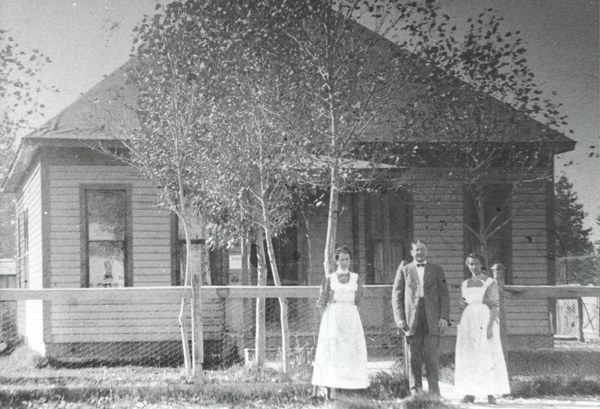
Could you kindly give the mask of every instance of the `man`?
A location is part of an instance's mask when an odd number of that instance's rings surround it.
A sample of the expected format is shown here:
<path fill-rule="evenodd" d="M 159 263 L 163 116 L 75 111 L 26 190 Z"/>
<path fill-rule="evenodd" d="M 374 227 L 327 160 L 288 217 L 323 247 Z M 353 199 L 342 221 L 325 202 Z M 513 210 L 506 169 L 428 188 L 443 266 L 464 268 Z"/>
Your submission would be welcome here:
<path fill-rule="evenodd" d="M 438 356 L 440 337 L 445 327 L 449 325 L 449 295 L 444 272 L 442 268 L 427 261 L 427 247 L 422 241 L 418 240 L 412 243 L 411 254 L 413 258 L 413 262 L 407 265 L 401 264 L 397 271 L 392 292 L 392 302 L 395 324 L 405 333 L 410 365 L 409 382 L 412 396 L 422 392 L 422 364 L 425 363 L 430 394 L 436 397 L 440 397 L 438 378 Z"/>

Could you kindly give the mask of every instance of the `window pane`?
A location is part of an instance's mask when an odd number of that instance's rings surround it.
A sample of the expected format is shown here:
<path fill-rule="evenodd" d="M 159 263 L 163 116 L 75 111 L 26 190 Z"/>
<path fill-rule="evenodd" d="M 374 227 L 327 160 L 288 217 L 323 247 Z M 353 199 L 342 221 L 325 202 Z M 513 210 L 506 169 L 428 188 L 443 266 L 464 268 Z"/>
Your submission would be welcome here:
<path fill-rule="evenodd" d="M 124 276 L 125 276 L 124 261 L 124 242 L 90 242 L 88 246 L 89 262 L 89 287 L 124 287 L 125 283 Z"/>
<path fill-rule="evenodd" d="M 125 201 L 124 192 L 120 191 L 86 191 L 88 231 L 88 240 L 124 240 L 125 232 Z"/>

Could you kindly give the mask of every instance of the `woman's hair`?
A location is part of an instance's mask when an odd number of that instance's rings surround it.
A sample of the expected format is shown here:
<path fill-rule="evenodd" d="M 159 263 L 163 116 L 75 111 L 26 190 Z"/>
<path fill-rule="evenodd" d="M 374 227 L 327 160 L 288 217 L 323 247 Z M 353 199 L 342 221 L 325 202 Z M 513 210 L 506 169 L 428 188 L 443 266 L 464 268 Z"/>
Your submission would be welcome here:
<path fill-rule="evenodd" d="M 467 254 L 465 261 L 469 259 L 470 258 L 478 260 L 481 264 L 482 265 L 482 269 L 485 269 L 485 260 L 484 256 L 478 253 L 474 252 Z"/>
<path fill-rule="evenodd" d="M 345 245 L 341 245 L 336 248 L 335 255 L 335 261 L 338 261 L 340 253 L 341 254 L 348 254 L 352 259 L 352 253 L 349 247 Z"/>

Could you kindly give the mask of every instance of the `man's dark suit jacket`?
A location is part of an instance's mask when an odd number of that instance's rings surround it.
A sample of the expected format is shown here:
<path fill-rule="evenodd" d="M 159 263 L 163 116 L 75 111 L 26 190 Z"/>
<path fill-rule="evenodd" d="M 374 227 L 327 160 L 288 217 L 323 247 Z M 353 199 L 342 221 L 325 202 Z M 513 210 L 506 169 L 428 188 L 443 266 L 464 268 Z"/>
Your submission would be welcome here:
<path fill-rule="evenodd" d="M 397 271 L 392 291 L 392 304 L 395 322 L 398 326 L 400 320 L 404 320 L 408 326 L 409 330 L 404 332 L 407 337 L 415 334 L 417 324 L 416 319 L 418 296 L 418 289 L 419 281 L 416 264 L 413 262 L 409 264 L 400 266 Z M 439 266 L 427 262 L 425 267 L 424 276 L 424 294 L 425 308 L 429 332 L 430 335 L 440 335 L 439 324 L 440 317 L 449 322 L 449 294 L 443 269 Z"/>

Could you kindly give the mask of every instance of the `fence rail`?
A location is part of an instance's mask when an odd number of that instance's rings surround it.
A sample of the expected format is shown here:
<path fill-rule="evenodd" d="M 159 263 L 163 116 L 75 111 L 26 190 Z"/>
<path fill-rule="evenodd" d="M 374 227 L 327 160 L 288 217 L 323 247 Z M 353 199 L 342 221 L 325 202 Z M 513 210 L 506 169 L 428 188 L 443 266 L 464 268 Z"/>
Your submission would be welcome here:
<path fill-rule="evenodd" d="M 600 286 L 585 286 L 578 287 L 565 285 L 557 286 L 535 286 L 513 285 L 504 285 L 505 296 L 512 298 L 524 298 L 528 297 L 537 298 L 568 298 L 591 297 L 600 297 Z"/>
<path fill-rule="evenodd" d="M 161 304 L 150 312 L 150 316 L 168 324 L 154 326 L 157 333 L 154 338 L 173 330 L 166 320 L 172 313 L 169 304 L 176 305 L 183 299 L 193 300 L 194 287 L 190 286 L 170 287 L 91 288 L 9 289 L 0 289 L 0 302 L 49 301 L 57 318 L 65 320 L 63 327 L 53 329 L 60 339 L 66 339 L 68 331 L 79 331 L 76 339 L 86 341 L 89 322 L 105 332 L 98 336 L 98 341 L 113 342 L 114 335 L 110 335 L 111 328 L 126 328 L 127 333 L 121 340 L 137 340 L 141 337 L 135 331 L 141 331 L 142 322 L 148 322 L 150 303 Z M 252 314 L 247 315 L 247 302 L 252 300 L 282 298 L 294 300 L 290 321 L 297 337 L 314 337 L 318 324 L 318 316 L 306 309 L 313 305 L 319 294 L 319 286 L 206 286 L 199 289 L 199 299 L 216 306 L 214 310 L 223 315 L 227 310 L 240 329 L 244 328 L 242 333 L 223 328 L 216 315 L 197 322 L 200 326 L 204 325 L 209 332 L 216 327 L 225 337 L 238 337 L 238 351 L 250 349 L 247 342 L 252 339 L 252 329 L 248 330 L 247 322 L 253 320 Z M 364 325 L 371 326 L 372 333 L 379 337 L 372 346 L 377 350 L 381 344 L 380 354 L 393 354 L 390 348 L 397 336 L 391 315 L 391 285 L 366 285 L 364 289 Z M 506 342 L 506 318 L 504 305 L 507 301 L 530 298 L 546 299 L 579 299 L 583 297 L 600 297 L 600 287 L 503 285 L 502 276 L 497 276 L 501 291 L 501 333 Z M 200 344 L 197 351 L 199 362 L 203 363 L 201 337 L 196 337 Z M 278 318 L 272 318 L 267 332 L 276 328 Z M 277 317 L 277 303 L 272 303 L 271 317 Z M 203 314 L 193 313 L 193 318 L 187 312 L 186 319 L 199 319 Z M 35 313 L 36 305 L 31 305 L 31 313 Z M 195 373 L 201 382 L 202 374 Z M 78 347 L 71 342 L 70 348 Z M 272 343 L 267 348 L 274 348 Z M 155 339 L 149 336 L 148 341 Z"/>
<path fill-rule="evenodd" d="M 159 297 L 164 300 L 175 301 L 184 298 L 192 299 L 192 286 L 167 287 L 126 287 L 106 289 L 102 288 L 58 288 L 36 289 L 0 289 L 0 301 L 37 300 L 54 301 L 58 300 L 62 301 L 69 300 L 75 301 L 82 300 L 102 300 L 106 301 L 128 299 L 148 299 L 154 297 Z M 233 298 L 237 299 L 244 298 L 318 298 L 320 286 L 268 286 L 264 287 L 254 286 L 205 286 L 201 288 L 201 298 Z M 363 287 L 364 298 L 391 295 L 391 285 L 368 285 Z"/>
<path fill-rule="evenodd" d="M 135 300 L 159 297 L 164 300 L 173 301 L 192 297 L 192 286 L 169 287 L 129 287 L 105 289 L 101 288 L 62 288 L 40 289 L 0 289 L 0 301 L 39 300 L 54 301 L 101 300 L 105 301 L 126 299 Z M 247 298 L 318 298 L 320 286 L 283 286 L 279 287 L 271 286 L 266 287 L 250 286 L 206 286 L 201 289 L 201 298 L 230 298 L 234 299 Z M 600 286 L 577 287 L 564 285 L 560 286 L 545 286 L 505 285 L 504 290 L 506 298 L 563 298 L 600 297 Z M 363 291 L 366 298 L 391 295 L 391 285 L 365 285 Z"/>

